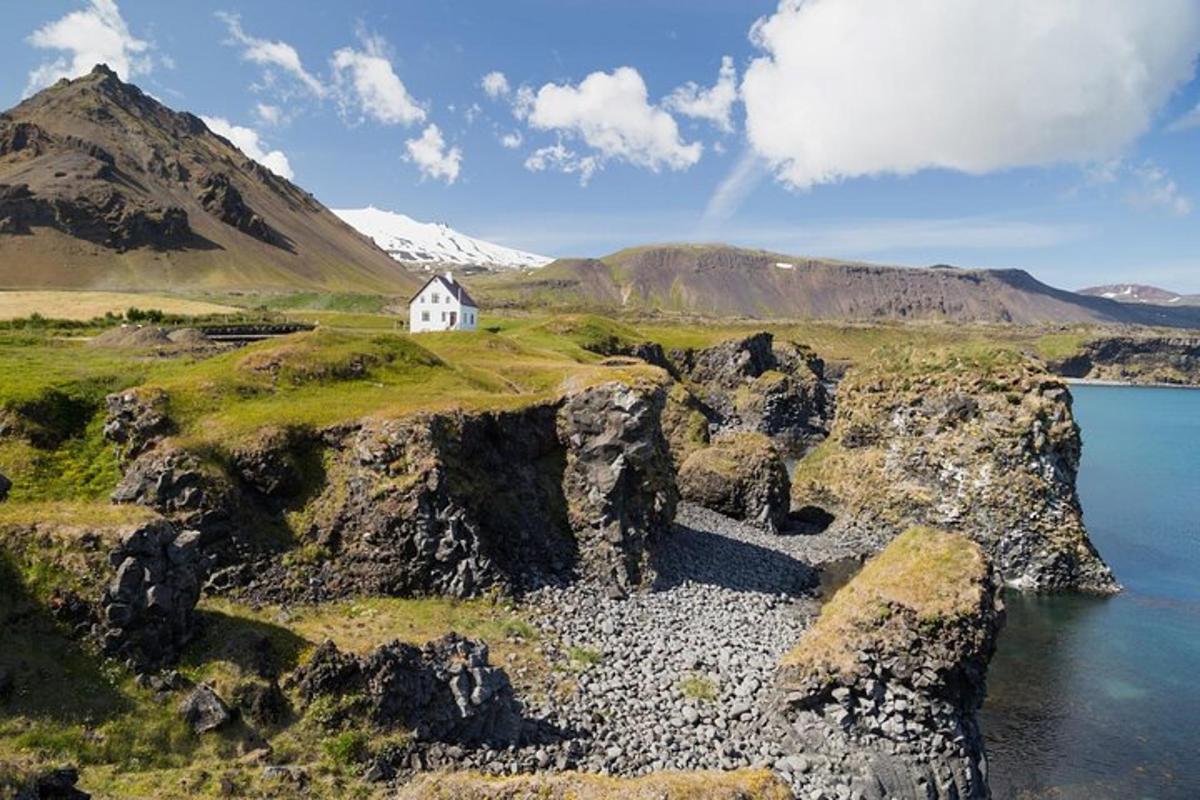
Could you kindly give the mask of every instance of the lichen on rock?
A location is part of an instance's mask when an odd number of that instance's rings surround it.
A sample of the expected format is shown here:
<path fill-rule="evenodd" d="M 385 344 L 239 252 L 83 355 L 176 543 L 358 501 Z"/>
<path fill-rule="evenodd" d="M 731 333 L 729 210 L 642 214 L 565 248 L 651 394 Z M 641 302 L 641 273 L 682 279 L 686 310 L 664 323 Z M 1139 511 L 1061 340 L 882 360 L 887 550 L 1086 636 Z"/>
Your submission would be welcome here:
<path fill-rule="evenodd" d="M 924 524 L 964 533 L 983 545 L 1007 583 L 1024 589 L 1049 590 L 1073 588 L 1104 593 L 1120 588 L 1087 537 L 1075 484 L 1082 445 L 1067 386 L 1036 362 L 1011 351 L 987 350 L 980 352 L 883 352 L 849 373 L 839 386 L 837 410 L 830 438 L 798 465 L 792 484 L 792 508 L 821 508 L 837 518 L 832 532 L 877 549 L 910 524 Z"/>

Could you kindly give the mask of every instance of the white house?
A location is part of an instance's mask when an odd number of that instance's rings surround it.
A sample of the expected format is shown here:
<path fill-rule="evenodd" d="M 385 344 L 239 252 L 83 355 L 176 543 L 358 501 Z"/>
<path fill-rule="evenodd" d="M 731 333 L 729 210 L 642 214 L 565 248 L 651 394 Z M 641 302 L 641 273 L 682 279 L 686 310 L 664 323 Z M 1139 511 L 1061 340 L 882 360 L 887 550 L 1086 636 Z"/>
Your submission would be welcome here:
<path fill-rule="evenodd" d="M 433 276 L 410 300 L 410 333 L 454 330 L 475 331 L 478 323 L 478 306 L 461 284 L 457 283 L 450 272 Z"/>

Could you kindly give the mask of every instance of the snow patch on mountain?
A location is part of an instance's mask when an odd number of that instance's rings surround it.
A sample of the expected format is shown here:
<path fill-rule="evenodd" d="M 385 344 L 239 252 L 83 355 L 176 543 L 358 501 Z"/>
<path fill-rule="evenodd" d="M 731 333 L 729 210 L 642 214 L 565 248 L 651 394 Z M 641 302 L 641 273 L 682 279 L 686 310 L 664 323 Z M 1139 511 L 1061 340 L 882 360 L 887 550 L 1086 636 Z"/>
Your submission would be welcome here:
<path fill-rule="evenodd" d="M 397 261 L 414 264 L 432 264 L 469 265 L 501 269 L 540 268 L 554 259 L 502 246 L 465 235 L 441 223 L 423 223 L 402 214 L 369 207 L 361 209 L 334 209 L 333 213 L 360 232 L 370 238 Z"/>

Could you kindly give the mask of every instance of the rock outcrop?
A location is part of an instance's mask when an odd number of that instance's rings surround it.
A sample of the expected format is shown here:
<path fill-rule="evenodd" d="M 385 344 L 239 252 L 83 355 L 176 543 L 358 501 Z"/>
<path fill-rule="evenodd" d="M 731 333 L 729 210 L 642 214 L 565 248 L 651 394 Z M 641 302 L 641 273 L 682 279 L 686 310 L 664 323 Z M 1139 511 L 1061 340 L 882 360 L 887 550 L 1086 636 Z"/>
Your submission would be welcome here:
<path fill-rule="evenodd" d="M 360 593 L 477 595 L 490 587 L 517 589 L 582 575 L 621 591 L 642 582 L 648 547 L 671 526 L 677 495 L 667 447 L 660 428 L 661 389 L 604 384 L 559 401 L 507 412 L 445 413 L 390 420 L 369 420 L 320 432 L 318 445 L 326 449 L 323 488 L 303 502 L 300 539 L 318 557 L 305 563 L 285 558 L 247 568 L 248 593 L 260 599 L 321 599 Z M 279 449 L 281 437 L 264 436 L 257 446 L 235 453 L 232 461 L 243 482 L 266 496 L 295 480 L 295 460 Z"/>
<path fill-rule="evenodd" d="M 90 800 L 91 795 L 77 788 L 79 773 L 75 767 L 62 767 L 41 773 L 30 780 L 27 785 L 16 793 L 14 800 Z"/>
<path fill-rule="evenodd" d="M 827 604 L 816 622 L 781 664 L 777 682 L 779 716 L 786 729 L 785 749 L 793 755 L 781 761 L 795 788 L 803 793 L 817 788 L 832 797 L 960 799 L 989 798 L 984 747 L 976 717 L 985 695 L 985 675 L 1003 619 L 998 583 L 980 547 L 961 535 L 916 528 L 898 537 Z"/>
<path fill-rule="evenodd" d="M 923 524 L 965 533 L 983 545 L 1007 583 L 1030 590 L 1079 589 L 1110 593 L 1119 587 L 1088 539 L 1075 486 L 1082 445 L 1067 386 L 1030 359 L 1003 350 L 970 356 L 951 353 L 919 355 L 896 353 L 850 372 L 839 386 L 837 413 L 829 440 L 797 467 L 792 486 L 793 508 L 828 511 L 835 518 L 831 532 L 875 550 L 908 525 Z"/>
<path fill-rule="evenodd" d="M 419 647 L 397 641 L 379 647 L 362 657 L 343 653 L 331 642 L 327 640 L 291 678 L 304 700 L 310 703 L 319 697 L 358 698 L 341 709 L 347 715 L 361 714 L 372 723 L 384 728 L 401 727 L 412 730 L 418 741 L 452 743 L 473 746 L 505 746 L 519 743 L 523 723 L 515 694 L 503 669 L 489 665 L 487 645 L 452 633 Z"/>
<path fill-rule="evenodd" d="M 102 615 L 95 632 L 106 655 L 128 660 L 137 669 L 154 669 L 174 662 L 195 632 L 195 609 L 208 565 L 200 549 L 200 533 L 181 530 L 168 521 L 155 521 L 128 533 L 108 558 L 116 572 L 101 601 Z"/>
<path fill-rule="evenodd" d="M 1193 336 L 1117 336 L 1099 338 L 1085 343 L 1079 352 L 1065 358 L 1052 360 L 1047 364 L 1051 370 L 1065 377 L 1148 384 L 1200 385 L 1200 338 Z"/>
<path fill-rule="evenodd" d="M 160 439 L 172 432 L 173 426 L 166 412 L 167 394 L 160 390 L 134 388 L 108 395 L 105 399 L 106 416 L 103 428 L 104 437 L 119 447 L 124 458 L 131 459 L 139 456 Z"/>
<path fill-rule="evenodd" d="M 608 383 L 586 390 L 566 400 L 558 414 L 558 435 L 567 455 L 562 487 L 578 549 L 581 572 L 613 588 L 624 590 L 638 586 L 648 578 L 646 562 L 655 539 L 665 534 L 674 518 L 678 496 L 671 461 L 661 429 L 661 412 L 665 399 L 661 390 L 643 392 L 619 383 Z"/>
<path fill-rule="evenodd" d="M 681 495 L 684 499 L 734 518 L 753 522 L 772 531 L 779 530 L 786 522 L 790 505 L 790 486 L 786 468 L 776 448 L 765 435 L 754 433 L 732 433 L 719 436 L 711 446 L 694 451 L 680 468 L 678 481 Z"/>
<path fill-rule="evenodd" d="M 0 472 L 0 503 L 7 499 L 8 495 L 12 488 L 12 481 L 7 477 Z"/>
<path fill-rule="evenodd" d="M 776 342 L 772 334 L 761 332 L 740 340 L 731 340 L 705 349 L 672 351 L 671 357 L 679 374 L 694 390 L 707 409 L 713 430 L 755 431 L 771 436 L 786 452 L 799 452 L 825 436 L 831 404 L 824 382 L 824 364 L 810 349 L 800 344 Z"/>

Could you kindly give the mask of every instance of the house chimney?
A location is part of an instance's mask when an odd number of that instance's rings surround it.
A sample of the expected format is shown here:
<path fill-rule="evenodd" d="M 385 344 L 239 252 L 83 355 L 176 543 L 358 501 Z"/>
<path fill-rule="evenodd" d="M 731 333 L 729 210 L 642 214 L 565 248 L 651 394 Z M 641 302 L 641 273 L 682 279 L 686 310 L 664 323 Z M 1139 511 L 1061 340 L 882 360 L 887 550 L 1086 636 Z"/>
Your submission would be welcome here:
<path fill-rule="evenodd" d="M 448 282 L 452 284 L 455 282 L 452 271 L 445 271 L 445 277 Z"/>

